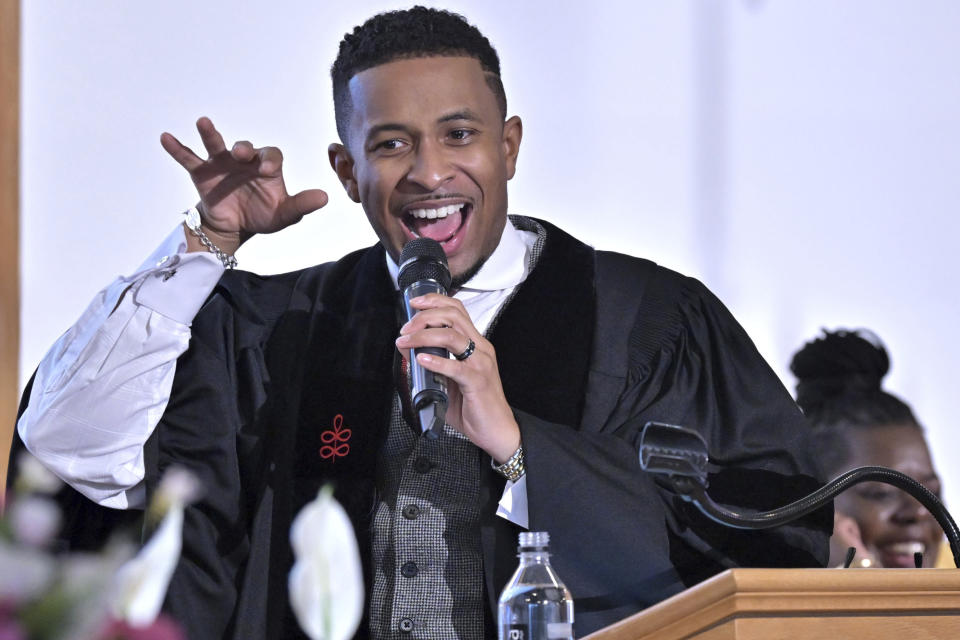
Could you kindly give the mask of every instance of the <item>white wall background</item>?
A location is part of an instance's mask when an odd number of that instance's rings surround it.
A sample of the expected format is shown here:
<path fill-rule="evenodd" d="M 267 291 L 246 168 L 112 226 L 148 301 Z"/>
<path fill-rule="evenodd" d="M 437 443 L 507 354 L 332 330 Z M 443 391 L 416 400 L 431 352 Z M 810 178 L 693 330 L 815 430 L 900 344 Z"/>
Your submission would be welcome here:
<path fill-rule="evenodd" d="M 956 337 L 960 174 L 959 4 L 951 0 L 615 0 L 584 3 L 504 0 L 452 1 L 445 6 L 464 13 L 488 35 L 501 54 L 511 112 L 524 117 L 525 133 L 518 176 L 511 187 L 511 210 L 546 217 L 593 244 L 648 257 L 703 279 L 725 300 L 790 387 L 789 354 L 823 327 L 872 327 L 886 341 L 894 359 L 888 386 L 908 399 L 925 425 L 951 502 L 960 505 L 960 478 L 951 397 L 960 353 Z M 23 2 L 22 261 L 22 383 L 50 344 L 76 317 L 99 286 L 136 265 L 179 220 L 178 213 L 196 200 L 189 179 L 158 145 L 164 129 L 200 148 L 192 123 L 201 115 L 209 115 L 228 138 L 282 147 L 290 190 L 319 186 L 331 193 L 331 204 L 289 231 L 251 241 L 239 255 L 243 267 L 273 273 L 332 259 L 375 240 L 359 207 L 347 201 L 326 162 L 326 145 L 335 139 L 328 74 L 341 35 L 374 12 L 396 6 L 370 0 L 336 3 L 309 0 L 282 2 L 97 0 L 85 2 Z"/>

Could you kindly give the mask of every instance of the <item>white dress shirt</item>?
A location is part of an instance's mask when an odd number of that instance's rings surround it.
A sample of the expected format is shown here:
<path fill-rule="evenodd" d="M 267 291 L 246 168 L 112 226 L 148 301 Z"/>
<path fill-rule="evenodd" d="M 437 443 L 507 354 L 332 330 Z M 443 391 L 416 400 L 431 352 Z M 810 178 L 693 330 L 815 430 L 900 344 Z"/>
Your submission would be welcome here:
<path fill-rule="evenodd" d="M 119 277 L 98 293 L 77 322 L 57 340 L 38 366 L 27 408 L 18 422 L 18 432 L 28 450 L 77 491 L 103 506 L 122 509 L 145 506 L 143 446 L 160 420 L 170 396 L 177 358 L 188 348 L 192 320 L 221 277 L 224 269 L 213 255 L 203 252 L 187 253 L 184 225 L 179 225 L 131 276 Z M 473 279 L 454 295 L 462 302 L 479 332 L 484 334 L 500 308 L 529 273 L 528 258 L 537 236 L 507 224 L 497 248 Z M 514 483 L 508 482 L 497 513 L 522 526 L 527 526 L 525 477 Z M 395 282 L 398 267 L 387 254 L 387 267 Z"/>

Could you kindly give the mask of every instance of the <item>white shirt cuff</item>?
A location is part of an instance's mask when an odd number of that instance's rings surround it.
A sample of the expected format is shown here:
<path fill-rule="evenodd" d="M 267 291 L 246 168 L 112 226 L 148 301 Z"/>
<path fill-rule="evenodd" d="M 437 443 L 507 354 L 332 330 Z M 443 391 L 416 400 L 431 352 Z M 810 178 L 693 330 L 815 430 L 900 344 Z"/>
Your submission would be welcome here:
<path fill-rule="evenodd" d="M 141 267 L 140 272 L 149 272 L 148 276 L 134 287 L 133 296 L 134 302 L 186 326 L 190 324 L 224 272 L 224 267 L 211 253 L 182 253 L 186 248 L 183 226 L 179 225 Z"/>
<path fill-rule="evenodd" d="M 527 497 L 525 484 L 527 475 L 523 475 L 515 482 L 508 480 L 505 486 L 503 494 L 498 504 L 497 515 L 525 529 L 529 528 Z"/>

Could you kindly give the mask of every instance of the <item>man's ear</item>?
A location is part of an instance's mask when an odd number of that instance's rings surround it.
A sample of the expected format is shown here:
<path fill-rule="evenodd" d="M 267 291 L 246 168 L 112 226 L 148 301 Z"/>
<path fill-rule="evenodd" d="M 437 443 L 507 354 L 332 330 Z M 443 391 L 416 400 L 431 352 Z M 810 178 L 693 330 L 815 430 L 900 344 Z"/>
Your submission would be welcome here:
<path fill-rule="evenodd" d="M 517 116 L 513 116 L 504 122 L 502 141 L 507 173 L 507 179 L 512 179 L 515 173 L 517 161 L 522 135 L 522 120 Z"/>
<path fill-rule="evenodd" d="M 358 185 L 354 173 L 354 162 L 348 150 L 341 143 L 331 143 L 328 148 L 328 155 L 330 164 L 343 186 L 348 196 L 355 202 L 360 203 Z"/>

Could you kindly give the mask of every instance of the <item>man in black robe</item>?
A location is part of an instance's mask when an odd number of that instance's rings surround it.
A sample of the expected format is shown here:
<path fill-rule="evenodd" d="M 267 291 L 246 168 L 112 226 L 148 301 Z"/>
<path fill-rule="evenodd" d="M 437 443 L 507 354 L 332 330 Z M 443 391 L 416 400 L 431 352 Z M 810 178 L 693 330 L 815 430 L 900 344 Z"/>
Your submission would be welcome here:
<path fill-rule="evenodd" d="M 464 496 L 478 507 L 466 547 L 474 543 L 482 563 L 476 579 L 483 602 L 451 623 L 454 635 L 493 634 L 497 596 L 515 566 L 516 524 L 495 514 L 506 481 L 493 467 L 514 459 L 523 462 L 528 528 L 549 531 L 555 567 L 575 597 L 577 635 L 586 634 L 659 601 L 728 566 L 817 566 L 824 562 L 830 522 L 815 518 L 775 532 L 728 532 L 699 517 L 638 468 L 639 431 L 650 420 L 686 425 L 705 436 L 715 466 L 710 485 L 718 501 L 769 509 L 816 487 L 800 413 L 736 321 L 701 284 L 643 260 L 595 251 L 544 221 L 507 216 L 507 182 L 514 174 L 522 132 L 519 117 L 508 118 L 497 57 L 483 35 L 452 14 L 419 8 L 375 17 L 345 37 L 332 73 L 340 144 L 330 145 L 330 162 L 349 196 L 363 206 L 380 244 L 302 272 L 265 278 L 228 270 L 193 321 L 190 347 L 179 359 L 166 411 L 145 446 L 147 495 L 166 466 L 182 463 L 197 472 L 208 489 L 205 499 L 187 510 L 183 556 L 169 591 L 168 608 L 196 638 L 292 637 L 298 634 L 287 603 L 286 584 L 291 558 L 287 534 L 294 514 L 328 481 L 352 518 L 364 561 L 368 590 L 385 568 L 404 559 L 378 550 L 378 509 L 396 512 L 383 457 L 396 430 L 398 362 L 412 347 L 439 346 L 465 359 L 420 359 L 421 365 L 450 379 L 449 427 L 472 444 L 473 463 L 454 470 L 443 455 L 450 438 L 408 445 L 401 463 L 426 478 L 471 477 Z M 227 257 L 252 235 L 282 229 L 327 201 L 319 190 L 289 196 L 283 186 L 280 151 L 239 142 L 229 150 L 209 119 L 197 122 L 209 159 L 203 160 L 166 133 L 163 146 L 191 175 L 201 197 L 199 231 Z M 458 299 L 433 295 L 414 302 L 419 314 L 405 325 L 397 318 L 397 295 L 384 254 L 395 263 L 405 242 L 419 235 L 442 241 L 457 290 L 469 284 L 512 227 L 531 235 L 524 280 L 507 295 L 484 333 Z M 387 610 L 377 628 L 362 626 L 360 635 L 390 636 L 418 630 L 417 602 L 407 614 Z M 325 451 L 324 433 L 350 433 L 347 449 Z M 460 580 L 464 564 L 441 568 L 447 581 Z M 191 252 L 209 250 L 196 234 L 187 234 Z M 75 513 L 103 513 L 78 499 Z M 479 626 L 461 626 L 460 620 L 480 615 Z"/>

